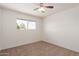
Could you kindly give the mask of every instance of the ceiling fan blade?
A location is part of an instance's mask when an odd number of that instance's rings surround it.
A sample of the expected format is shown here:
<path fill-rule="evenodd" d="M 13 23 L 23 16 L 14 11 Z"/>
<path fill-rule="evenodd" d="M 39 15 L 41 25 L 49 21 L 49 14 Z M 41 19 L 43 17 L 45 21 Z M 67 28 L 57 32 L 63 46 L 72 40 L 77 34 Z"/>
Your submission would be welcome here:
<path fill-rule="evenodd" d="M 52 6 L 45 6 L 43 7 L 50 8 L 55 8 Z"/>
<path fill-rule="evenodd" d="M 34 8 L 36 9 L 32 9 L 34 10 L 38 10 L 40 8 Z"/>

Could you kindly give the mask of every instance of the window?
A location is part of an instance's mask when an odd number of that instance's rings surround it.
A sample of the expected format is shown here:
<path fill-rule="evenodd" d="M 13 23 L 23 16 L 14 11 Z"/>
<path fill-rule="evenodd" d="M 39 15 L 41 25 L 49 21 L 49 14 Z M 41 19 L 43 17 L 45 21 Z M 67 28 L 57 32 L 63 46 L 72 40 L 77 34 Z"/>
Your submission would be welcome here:
<path fill-rule="evenodd" d="M 22 30 L 28 29 L 27 28 L 27 21 L 21 20 L 17 20 L 17 29 Z"/>
<path fill-rule="evenodd" d="M 18 19 L 16 20 L 17 24 L 17 29 L 22 30 L 35 30 L 36 28 L 36 22 L 34 21 L 30 21 Z"/>
<path fill-rule="evenodd" d="M 28 23 L 28 30 L 35 30 L 36 28 L 36 22 L 30 21 Z"/>

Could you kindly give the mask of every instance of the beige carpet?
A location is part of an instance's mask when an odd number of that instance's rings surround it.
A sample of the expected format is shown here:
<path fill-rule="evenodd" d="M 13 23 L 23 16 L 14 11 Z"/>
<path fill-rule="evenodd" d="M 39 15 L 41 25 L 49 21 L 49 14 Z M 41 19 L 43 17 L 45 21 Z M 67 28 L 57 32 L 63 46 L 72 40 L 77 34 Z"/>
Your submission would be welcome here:
<path fill-rule="evenodd" d="M 41 41 L 34 43 L 20 46 L 13 48 L 12 48 L 0 51 L 0 55 L 7 56 L 79 56 L 79 53 L 66 49 L 52 44 L 46 42 Z"/>

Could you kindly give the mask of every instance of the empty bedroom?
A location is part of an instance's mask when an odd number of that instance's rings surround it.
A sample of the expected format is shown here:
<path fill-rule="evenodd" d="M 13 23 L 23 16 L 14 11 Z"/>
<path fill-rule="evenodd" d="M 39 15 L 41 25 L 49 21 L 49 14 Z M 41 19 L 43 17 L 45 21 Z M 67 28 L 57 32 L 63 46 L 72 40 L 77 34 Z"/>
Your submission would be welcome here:
<path fill-rule="evenodd" d="M 0 3 L 0 56 L 79 56 L 79 3 Z"/>

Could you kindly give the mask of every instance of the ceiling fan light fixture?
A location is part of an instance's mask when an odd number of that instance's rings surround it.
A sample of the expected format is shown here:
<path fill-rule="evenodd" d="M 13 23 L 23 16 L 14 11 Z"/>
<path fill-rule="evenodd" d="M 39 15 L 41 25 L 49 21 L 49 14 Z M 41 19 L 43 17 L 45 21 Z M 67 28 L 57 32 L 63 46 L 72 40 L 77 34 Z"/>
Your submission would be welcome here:
<path fill-rule="evenodd" d="M 46 11 L 46 9 L 51 9 L 55 7 L 51 6 L 48 5 L 46 6 L 45 7 L 44 3 L 40 3 L 40 6 L 39 7 L 34 9 L 35 10 L 40 11 L 38 12 L 45 13 Z"/>
<path fill-rule="evenodd" d="M 46 11 L 44 7 L 41 7 L 37 10 L 40 12 L 45 13 L 45 11 Z"/>

